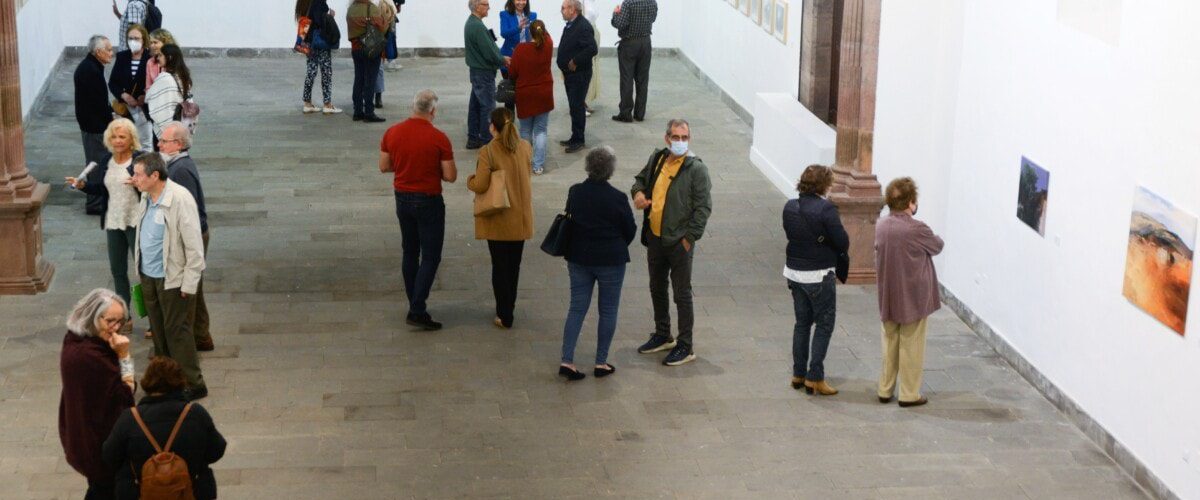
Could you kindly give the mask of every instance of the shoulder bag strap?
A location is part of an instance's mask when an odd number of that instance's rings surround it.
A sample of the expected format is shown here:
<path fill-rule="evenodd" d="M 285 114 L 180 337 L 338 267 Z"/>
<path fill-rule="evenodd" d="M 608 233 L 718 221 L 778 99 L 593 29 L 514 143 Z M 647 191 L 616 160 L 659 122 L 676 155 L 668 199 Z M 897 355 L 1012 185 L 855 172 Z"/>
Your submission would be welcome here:
<path fill-rule="evenodd" d="M 798 210 L 799 218 L 804 226 L 806 231 L 812 235 L 816 236 L 816 242 L 820 244 L 826 244 L 824 235 L 816 235 L 812 230 L 803 211 Z M 798 208 L 799 210 L 799 203 Z"/>
<path fill-rule="evenodd" d="M 148 440 L 157 453 L 162 453 L 163 450 L 146 425 L 141 417 L 136 405 L 130 409 L 132 414 L 132 415 Z"/>
<path fill-rule="evenodd" d="M 185 418 L 189 412 L 193 404 L 192 402 L 188 402 L 183 409 L 169 436 L 165 447 L 163 451 L 170 451 L 172 445 L 180 429 Z"/>

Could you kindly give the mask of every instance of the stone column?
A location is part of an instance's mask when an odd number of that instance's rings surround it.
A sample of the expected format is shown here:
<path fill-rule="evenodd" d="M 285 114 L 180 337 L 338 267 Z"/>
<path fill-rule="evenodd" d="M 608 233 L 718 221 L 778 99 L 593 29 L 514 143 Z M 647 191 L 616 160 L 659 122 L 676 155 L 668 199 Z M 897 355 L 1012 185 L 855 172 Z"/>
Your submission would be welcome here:
<path fill-rule="evenodd" d="M 835 182 L 830 198 L 838 207 L 851 241 L 851 265 L 849 282 L 861 284 L 875 283 L 876 277 L 874 267 L 874 231 L 883 203 L 880 183 L 872 173 L 872 153 L 881 4 L 881 0 L 845 0 L 843 13 L 838 90 L 838 101 Z"/>
<path fill-rule="evenodd" d="M 49 193 L 49 185 L 36 182 L 25 167 L 18 53 L 18 42 L 15 2 L 6 0 L 0 0 L 0 294 L 31 294 L 46 291 L 55 268 L 43 259 L 41 220 L 41 209 Z"/>

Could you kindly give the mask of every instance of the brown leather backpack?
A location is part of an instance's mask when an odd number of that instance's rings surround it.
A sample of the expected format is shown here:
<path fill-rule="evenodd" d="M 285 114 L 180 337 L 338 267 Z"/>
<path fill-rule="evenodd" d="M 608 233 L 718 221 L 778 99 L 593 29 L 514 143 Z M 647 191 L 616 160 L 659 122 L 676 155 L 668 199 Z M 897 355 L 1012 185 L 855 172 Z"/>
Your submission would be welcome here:
<path fill-rule="evenodd" d="M 192 405 L 189 401 L 185 406 L 172 430 L 164 448 L 160 446 L 142 419 L 135 405 L 132 409 L 132 415 L 157 453 L 143 464 L 139 482 L 135 474 L 135 480 L 139 485 L 141 500 L 194 500 L 192 481 L 187 464 L 181 457 L 170 451 L 171 447 L 182 424 Z"/>

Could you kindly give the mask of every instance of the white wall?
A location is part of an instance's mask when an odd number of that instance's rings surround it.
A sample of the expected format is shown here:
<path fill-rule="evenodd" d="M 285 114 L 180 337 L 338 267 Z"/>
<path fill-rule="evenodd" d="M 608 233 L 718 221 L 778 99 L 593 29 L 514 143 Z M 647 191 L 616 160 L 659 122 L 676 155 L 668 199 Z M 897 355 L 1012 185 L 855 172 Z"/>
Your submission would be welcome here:
<path fill-rule="evenodd" d="M 802 18 L 802 0 L 791 0 L 789 12 L 789 29 L 787 45 L 781 43 L 734 7 L 722 0 L 676 0 L 687 7 L 679 18 L 682 28 L 679 47 L 689 59 L 743 108 L 753 113 L 757 92 L 788 93 L 794 98 L 798 97 L 800 56 L 800 30 Z"/>
<path fill-rule="evenodd" d="M 1057 3 L 1048 1 L 970 2 L 940 0 L 927 2 L 884 2 L 875 139 L 875 169 L 882 182 L 901 175 L 913 175 L 922 186 L 921 216 L 947 239 L 946 252 L 936 260 L 941 281 L 1035 366 L 1138 457 L 1181 498 L 1200 498 L 1200 389 L 1200 297 L 1191 297 L 1187 336 L 1182 338 L 1126 301 L 1121 292 L 1132 196 L 1135 185 L 1144 185 L 1193 214 L 1200 213 L 1200 94 L 1200 63 L 1194 50 L 1200 43 L 1192 21 L 1200 15 L 1200 3 L 1190 0 L 1100 3 L 1110 17 L 1100 25 L 1121 27 L 1114 45 L 1058 22 Z M 1046 237 L 1042 238 L 1015 218 L 1018 169 L 1023 154 L 1051 171 Z"/>
<path fill-rule="evenodd" d="M 61 55 L 64 45 L 60 20 L 56 17 L 58 13 L 54 0 L 29 0 L 18 12 L 17 19 L 20 72 L 22 116 L 27 115 L 43 85 Z"/>

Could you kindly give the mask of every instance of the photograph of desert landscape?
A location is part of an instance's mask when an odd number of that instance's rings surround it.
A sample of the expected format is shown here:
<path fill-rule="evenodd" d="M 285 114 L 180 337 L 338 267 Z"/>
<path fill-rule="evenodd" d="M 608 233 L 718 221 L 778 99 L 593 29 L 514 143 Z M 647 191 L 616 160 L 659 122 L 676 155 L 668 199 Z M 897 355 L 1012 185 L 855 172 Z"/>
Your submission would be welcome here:
<path fill-rule="evenodd" d="M 1169 202 L 1141 186 L 1135 190 L 1128 240 L 1128 248 L 1122 294 L 1131 302 L 1182 336 L 1185 332 L 1187 310 L 1191 279 L 1196 226 L 1195 217 L 1175 207 Z"/>

